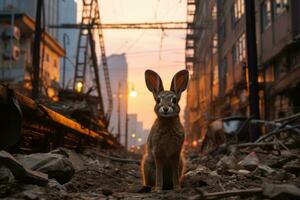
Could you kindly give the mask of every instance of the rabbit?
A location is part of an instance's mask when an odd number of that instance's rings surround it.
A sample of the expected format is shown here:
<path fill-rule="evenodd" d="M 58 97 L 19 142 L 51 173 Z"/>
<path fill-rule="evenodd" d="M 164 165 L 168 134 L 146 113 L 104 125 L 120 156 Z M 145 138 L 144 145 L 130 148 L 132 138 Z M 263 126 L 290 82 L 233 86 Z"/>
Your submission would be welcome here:
<path fill-rule="evenodd" d="M 175 74 L 172 80 L 170 91 L 164 90 L 162 81 L 159 75 L 155 72 L 151 70 L 145 70 L 145 78 L 147 87 L 153 94 L 156 104 L 154 110 L 157 116 L 157 117 L 150 131 L 147 141 L 145 152 L 143 156 L 141 168 L 143 180 L 143 187 L 155 187 L 155 191 L 160 192 L 163 190 L 170 190 L 168 189 L 180 190 L 180 179 L 182 174 L 183 164 L 183 157 L 181 153 L 185 137 L 184 130 L 179 117 L 180 108 L 178 104 L 182 93 L 187 88 L 189 75 L 187 70 L 181 70 Z"/>

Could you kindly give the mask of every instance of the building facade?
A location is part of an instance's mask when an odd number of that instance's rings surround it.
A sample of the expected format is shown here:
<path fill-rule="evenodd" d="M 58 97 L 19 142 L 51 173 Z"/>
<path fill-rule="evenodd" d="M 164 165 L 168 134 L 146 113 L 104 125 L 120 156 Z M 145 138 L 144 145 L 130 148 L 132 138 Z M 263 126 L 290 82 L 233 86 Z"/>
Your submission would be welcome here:
<path fill-rule="evenodd" d="M 257 27 L 259 34 L 258 40 L 259 62 L 261 69 L 262 80 L 264 83 L 263 88 L 264 94 L 264 106 L 261 110 L 265 119 L 273 119 L 287 116 L 300 111 L 300 94 L 296 91 L 299 91 L 300 67 L 300 45 L 299 41 L 300 37 L 300 2 L 296 0 L 266 0 L 264 1 L 260 1 L 257 5 L 258 14 L 257 19 L 260 19 L 260 23 Z"/>
<path fill-rule="evenodd" d="M 30 97 L 32 86 L 31 82 L 32 72 L 32 63 L 33 43 L 35 24 L 32 18 L 31 18 L 25 14 L 14 13 L 12 16 L 10 12 L 0 11 L 0 33 L 2 36 L 0 43 L 0 68 L 1 74 L 0 78 L 1 82 L 7 83 L 14 88 L 26 95 Z M 40 89 L 41 93 L 46 97 L 52 98 L 56 98 L 59 87 L 59 81 L 60 71 L 59 73 L 60 58 L 64 55 L 64 51 L 57 41 L 49 34 L 46 32 L 42 35 L 43 39 L 41 43 L 40 53 L 41 57 L 40 62 L 40 76 L 41 80 Z M 13 20 L 13 26 L 11 23 Z"/>
<path fill-rule="evenodd" d="M 249 100 L 247 59 L 246 36 L 245 0 L 206 0 L 202 1 L 195 1 L 195 13 L 193 25 L 200 28 L 196 29 L 194 35 L 194 65 L 188 90 L 186 114 L 186 118 L 188 122 L 186 125 L 188 132 L 190 141 L 201 139 L 205 134 L 207 126 L 210 122 L 216 119 L 229 116 L 249 116 Z M 256 20 L 259 75 L 258 80 L 260 88 L 259 94 L 261 118 L 268 119 L 272 119 L 288 115 L 299 111 L 299 97 L 296 91 L 299 86 L 297 79 L 300 79 L 299 68 L 299 31 L 300 27 L 299 16 L 300 2 L 296 0 L 261 0 L 255 1 L 256 7 Z"/>
<path fill-rule="evenodd" d="M 36 15 L 37 0 L 1 0 L 0 3 L 0 10 L 10 9 L 11 11 L 19 13 L 25 13 L 31 18 L 35 21 Z M 58 9 L 59 7 L 59 2 L 64 1 L 64 2 L 67 0 L 47 0 L 49 1 L 44 1 L 45 19 L 45 26 L 46 30 L 53 38 L 57 40 L 59 39 L 58 30 L 59 29 L 50 29 L 49 30 L 48 25 L 58 24 L 59 20 L 60 10 Z"/>

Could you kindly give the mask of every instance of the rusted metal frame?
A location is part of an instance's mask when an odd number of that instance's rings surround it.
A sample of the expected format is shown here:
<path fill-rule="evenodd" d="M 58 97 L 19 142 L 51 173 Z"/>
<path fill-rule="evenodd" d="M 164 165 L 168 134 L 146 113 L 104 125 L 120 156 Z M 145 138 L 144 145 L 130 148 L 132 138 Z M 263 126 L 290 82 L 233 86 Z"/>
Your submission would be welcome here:
<path fill-rule="evenodd" d="M 101 52 L 101 58 L 103 69 L 105 81 L 106 89 L 108 100 L 108 108 L 106 114 L 106 118 L 107 122 L 106 124 L 108 128 L 108 126 L 110 121 L 111 115 L 113 108 L 113 100 L 111 86 L 107 59 L 106 56 L 105 46 L 103 33 L 101 21 L 101 17 L 100 13 L 98 0 L 95 0 L 93 1 L 94 5 L 94 15 L 93 24 L 96 23 L 98 24 L 98 28 L 97 30 L 98 32 L 99 44 Z"/>
<path fill-rule="evenodd" d="M 57 130 L 62 129 L 62 128 L 68 130 L 65 132 L 69 132 L 76 135 L 80 137 L 84 136 L 95 139 L 95 140 L 100 141 L 107 142 L 108 145 L 116 145 L 116 140 L 115 142 L 113 138 L 108 132 L 102 131 L 96 132 L 89 129 L 83 127 L 78 123 L 61 115 L 50 109 L 44 106 L 37 103 L 31 99 L 16 92 L 16 98 L 17 98 L 24 113 L 25 121 L 26 125 L 31 124 L 30 127 L 32 127 L 32 123 L 34 124 L 38 123 L 51 127 L 56 127 Z M 57 134 L 57 131 L 54 130 L 54 134 Z M 37 128 L 40 132 L 41 127 Z M 5 94 L 0 94 L 0 97 L 4 95 Z M 47 132 L 49 131 L 43 130 Z"/>
<path fill-rule="evenodd" d="M 97 91 L 99 100 L 100 108 L 100 116 L 103 117 L 104 117 L 104 109 L 102 96 L 101 89 L 98 64 L 96 52 L 95 42 L 93 38 L 93 34 L 91 29 L 88 29 L 88 35 L 90 46 L 92 57 L 92 63 L 93 65 L 95 78 Z"/>

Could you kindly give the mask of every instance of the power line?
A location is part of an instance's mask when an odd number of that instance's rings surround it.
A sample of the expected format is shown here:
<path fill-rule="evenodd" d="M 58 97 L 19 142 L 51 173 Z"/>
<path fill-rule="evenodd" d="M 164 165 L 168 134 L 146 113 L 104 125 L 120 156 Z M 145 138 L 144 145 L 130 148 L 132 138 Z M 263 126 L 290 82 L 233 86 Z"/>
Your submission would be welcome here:
<path fill-rule="evenodd" d="M 93 29 L 97 28 L 108 29 L 153 29 L 172 30 L 177 30 L 196 29 L 203 29 L 206 27 L 188 27 L 188 23 L 186 22 L 153 22 L 155 23 L 150 22 L 146 22 L 144 23 L 115 23 L 101 24 L 95 23 L 88 25 L 83 25 L 84 30 L 85 29 Z M 79 29 L 81 25 L 82 24 L 73 24 L 63 23 L 65 24 L 55 25 L 49 25 L 49 28 L 55 28 L 74 29 Z"/>

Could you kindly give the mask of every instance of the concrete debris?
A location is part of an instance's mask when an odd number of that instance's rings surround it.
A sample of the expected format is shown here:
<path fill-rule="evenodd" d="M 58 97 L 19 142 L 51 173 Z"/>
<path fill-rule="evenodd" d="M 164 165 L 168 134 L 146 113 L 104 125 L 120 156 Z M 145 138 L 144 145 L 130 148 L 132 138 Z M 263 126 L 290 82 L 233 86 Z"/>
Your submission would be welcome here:
<path fill-rule="evenodd" d="M 244 159 L 239 162 L 238 165 L 248 170 L 252 171 L 256 169 L 259 164 L 259 160 L 258 157 L 257 157 L 255 152 L 251 152 L 251 153 L 247 155 Z"/>
<path fill-rule="evenodd" d="M 277 184 L 269 184 L 265 183 L 263 186 L 263 195 L 272 199 L 300 199 L 300 188 L 294 185 L 290 184 L 281 184 L 275 185 Z"/>
<path fill-rule="evenodd" d="M 48 177 L 46 173 L 45 175 L 44 173 L 31 170 L 25 167 L 10 154 L 8 152 L 4 151 L 0 151 L 0 164 L 4 165 L 6 167 L 11 171 L 15 178 L 16 179 L 25 182 L 33 184 L 41 185 L 45 185 L 48 181 Z"/>
<path fill-rule="evenodd" d="M 0 166 L 0 183 L 10 183 L 14 182 L 14 177 L 12 173 L 8 168 L 4 166 Z"/>
<path fill-rule="evenodd" d="M 18 160 L 26 167 L 36 171 L 42 172 L 46 174 L 48 174 L 49 178 L 53 178 L 57 180 L 58 182 L 62 184 L 67 182 L 71 179 L 74 174 L 74 168 L 72 164 L 65 155 L 61 154 L 53 153 L 49 152 L 51 153 L 38 153 L 27 155 L 22 156 L 18 156 Z"/>
<path fill-rule="evenodd" d="M 181 183 L 181 191 L 166 190 L 158 193 L 150 187 L 142 187 L 140 165 L 141 155 L 129 153 L 121 149 L 100 150 L 88 149 L 80 153 L 61 148 L 55 150 L 49 153 L 25 155 L 16 156 L 20 160 L 19 165 L 29 167 L 33 170 L 42 170 L 47 169 L 50 178 L 44 186 L 27 185 L 23 182 L 13 181 L 7 184 L 0 183 L 0 198 L 21 199 L 120 199 L 128 200 L 149 199 L 238 199 L 244 200 L 263 199 L 299 199 L 300 176 L 300 148 L 296 145 L 290 145 L 287 150 L 284 140 L 280 142 L 284 145 L 273 146 L 277 142 L 266 140 L 273 145 L 265 145 L 265 143 L 245 143 L 248 145 L 236 144 L 224 144 L 211 154 L 203 154 L 198 148 L 184 153 L 186 158 L 184 172 Z M 61 182 L 60 179 L 65 177 L 66 170 L 70 170 L 74 174 Z M 49 172 L 51 168 L 59 171 L 54 178 Z M 4 165 L 14 176 L 14 168 Z M 4 168 L 4 175 L 9 172 Z"/>

